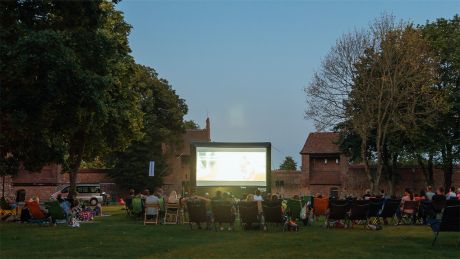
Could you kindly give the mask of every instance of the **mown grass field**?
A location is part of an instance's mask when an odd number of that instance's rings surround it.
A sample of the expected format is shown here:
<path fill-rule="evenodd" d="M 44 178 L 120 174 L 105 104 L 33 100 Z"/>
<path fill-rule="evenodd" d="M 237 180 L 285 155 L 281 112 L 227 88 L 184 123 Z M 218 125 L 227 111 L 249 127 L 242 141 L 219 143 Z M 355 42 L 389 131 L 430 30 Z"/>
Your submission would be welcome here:
<path fill-rule="evenodd" d="M 205 258 L 209 257 L 232 258 L 277 258 L 281 257 L 340 258 L 460 258 L 460 247 L 456 246 L 460 239 L 460 233 L 441 233 L 435 247 L 430 246 L 434 235 L 427 226 L 387 226 L 381 231 L 364 230 L 362 226 L 357 226 L 353 229 L 327 229 L 318 223 L 312 226 L 302 228 L 299 232 L 259 231 L 244 231 L 239 228 L 235 231 L 224 231 L 190 230 L 188 225 L 143 225 L 142 221 L 127 217 L 120 206 L 105 208 L 104 213 L 112 215 L 108 217 L 99 217 L 94 222 L 81 224 L 81 228 L 73 228 L 62 225 L 55 226 L 12 223 L 0 223 L 0 258 L 71 258 L 92 257 L 115 258 Z"/>

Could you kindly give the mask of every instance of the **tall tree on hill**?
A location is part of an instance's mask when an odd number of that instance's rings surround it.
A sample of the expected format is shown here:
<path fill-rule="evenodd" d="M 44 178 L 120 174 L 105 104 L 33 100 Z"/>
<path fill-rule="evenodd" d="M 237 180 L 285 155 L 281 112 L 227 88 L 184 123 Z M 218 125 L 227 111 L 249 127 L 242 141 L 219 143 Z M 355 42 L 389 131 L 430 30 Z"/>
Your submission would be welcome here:
<path fill-rule="evenodd" d="M 435 50 L 440 63 L 438 70 L 440 75 L 436 83 L 437 89 L 445 94 L 448 105 L 446 112 L 440 112 L 435 126 L 435 130 L 428 133 L 429 137 L 435 139 L 434 146 L 436 150 L 440 152 L 440 163 L 444 173 L 444 186 L 446 189 L 451 187 L 454 164 L 460 161 L 460 16 L 456 15 L 451 19 L 438 19 L 434 22 L 430 22 L 421 27 L 424 36 L 430 45 Z M 430 150 L 433 150 L 433 146 L 430 146 Z"/>
<path fill-rule="evenodd" d="M 89 160 L 112 151 L 124 149 L 139 133 L 142 123 L 142 114 L 139 108 L 140 97 L 133 93 L 130 76 L 135 63 L 129 54 L 128 37 L 131 28 L 123 19 L 122 13 L 115 10 L 113 2 L 101 1 L 64 2 L 47 0 L 31 1 L 0 2 L 0 57 L 1 109 L 1 133 L 0 137 L 1 153 L 2 158 L 11 157 L 23 162 L 25 169 L 35 170 L 47 163 L 60 163 L 70 174 L 71 194 L 75 193 L 76 180 L 82 159 Z"/>
<path fill-rule="evenodd" d="M 116 153 L 110 160 L 114 167 L 110 174 L 112 178 L 116 181 L 118 186 L 124 189 L 133 188 L 140 190 L 147 187 L 151 189 L 162 184 L 162 176 L 166 175 L 168 171 L 166 160 L 169 156 L 174 156 L 173 152 L 176 146 L 181 145 L 182 135 L 185 130 L 185 125 L 183 119 L 188 110 L 184 100 L 180 98 L 171 87 L 166 80 L 159 79 L 157 73 L 152 69 L 144 66 L 138 65 L 135 70 L 133 83 L 136 87 L 136 91 L 142 96 L 141 101 L 141 108 L 144 114 L 142 137 L 132 143 L 125 151 Z M 155 177 L 149 177 L 148 175 L 149 161 L 155 161 Z"/>
<path fill-rule="evenodd" d="M 286 156 L 284 160 L 280 166 L 279 169 L 282 170 L 297 170 L 297 164 L 292 157 L 293 156 Z"/>

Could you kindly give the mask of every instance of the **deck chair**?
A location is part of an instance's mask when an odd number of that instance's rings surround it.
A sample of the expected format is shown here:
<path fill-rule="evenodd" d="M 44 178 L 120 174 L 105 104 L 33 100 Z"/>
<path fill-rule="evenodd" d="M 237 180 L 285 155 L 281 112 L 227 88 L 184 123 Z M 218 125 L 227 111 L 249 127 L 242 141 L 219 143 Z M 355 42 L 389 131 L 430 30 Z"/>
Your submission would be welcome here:
<path fill-rule="evenodd" d="M 235 216 L 233 210 L 233 204 L 229 201 L 212 201 L 211 206 L 212 206 L 212 210 L 213 220 L 214 230 L 218 230 L 217 229 L 216 223 L 219 223 L 220 226 L 223 222 L 229 224 L 229 227 L 233 227 L 235 219 Z"/>
<path fill-rule="evenodd" d="M 198 199 L 191 199 L 187 200 L 187 207 L 189 218 L 189 223 L 190 229 L 193 229 L 193 223 L 197 224 L 200 229 L 201 227 L 200 223 L 201 223 L 205 222 L 207 226 L 207 229 L 209 229 L 210 223 L 209 216 L 208 218 L 207 212 L 206 205 L 205 201 Z"/>
<path fill-rule="evenodd" d="M 419 205 L 421 203 L 418 201 L 404 201 L 403 204 L 403 206 L 401 210 L 401 222 L 405 224 L 414 224 L 415 222 L 415 218 L 417 214 Z"/>
<path fill-rule="evenodd" d="M 293 199 L 288 199 L 287 202 L 287 206 L 286 215 L 287 215 L 289 219 L 298 220 L 300 221 L 300 212 L 302 207 L 301 200 Z"/>
<path fill-rule="evenodd" d="M 177 203 L 166 203 L 165 208 L 165 213 L 164 224 L 178 224 L 179 222 L 179 215 L 180 209 L 179 202 L 175 202 Z"/>
<path fill-rule="evenodd" d="M 160 206 L 159 204 L 145 204 L 144 207 L 144 225 L 149 224 L 159 224 L 159 220 Z M 155 211 L 156 213 L 156 214 L 154 213 Z"/>
<path fill-rule="evenodd" d="M 370 200 L 358 200 L 353 202 L 350 208 L 350 210 L 348 218 L 349 226 L 353 227 L 356 221 L 363 221 L 365 222 L 364 226 L 365 228 L 368 224 L 369 220 L 368 214 L 369 216 Z"/>
<path fill-rule="evenodd" d="M 452 205 L 446 204 L 446 206 L 443 210 L 442 214 L 442 218 L 440 221 L 438 220 L 431 222 L 430 226 L 435 234 L 434 241 L 433 239 L 432 246 L 434 246 L 439 234 L 439 232 L 460 232 L 460 200 L 456 205 Z M 460 246 L 460 242 L 459 241 L 458 246 Z"/>
<path fill-rule="evenodd" d="M 329 204 L 329 200 L 326 198 L 314 198 L 313 201 L 313 212 L 316 218 L 323 215 L 326 215 L 326 212 Z"/>
<path fill-rule="evenodd" d="M 56 223 L 58 221 L 64 221 L 65 224 L 67 218 L 65 212 L 64 214 L 64 210 L 60 207 L 60 205 L 58 201 L 53 201 L 51 202 L 45 202 L 45 206 L 46 206 L 50 215 L 52 222 Z"/>
<path fill-rule="evenodd" d="M 350 206 L 348 202 L 344 200 L 338 200 L 331 202 L 329 206 L 329 212 L 326 216 L 326 222 L 325 220 L 326 227 L 330 227 L 332 221 L 342 221 L 346 222 L 348 219 L 348 213 L 350 209 Z"/>
<path fill-rule="evenodd" d="M 380 223 L 379 218 L 379 214 L 381 211 L 383 206 L 384 200 L 382 199 L 374 198 L 369 200 L 368 219 L 368 223 L 375 225 L 379 225 Z"/>
<path fill-rule="evenodd" d="M 6 201 L 4 197 L 3 196 L 0 200 L 0 215 L 15 215 L 17 214 L 16 209 L 11 207 L 9 203 Z"/>
<path fill-rule="evenodd" d="M 239 210 L 240 222 L 242 228 L 246 230 L 251 228 L 253 224 L 259 224 L 259 228 L 261 223 L 258 210 L 258 206 L 257 202 L 253 201 L 240 201 L 238 205 Z"/>
<path fill-rule="evenodd" d="M 140 217 L 142 212 L 143 212 L 143 208 L 142 199 L 139 197 L 133 197 L 132 200 L 132 214 L 136 216 Z"/>
<path fill-rule="evenodd" d="M 263 201 L 262 204 L 264 220 L 264 225 L 267 230 L 268 230 L 269 225 L 277 226 L 281 226 L 281 227 L 284 232 L 286 225 L 287 220 L 286 218 L 283 214 L 281 200 L 276 200 L 278 201 Z"/>
<path fill-rule="evenodd" d="M 382 218 L 382 220 L 386 220 L 388 218 L 393 219 L 394 222 L 396 211 L 399 210 L 400 202 L 402 202 L 398 199 L 389 199 L 385 201 L 384 202 L 383 207 L 380 213 L 379 214 L 379 219 Z"/>

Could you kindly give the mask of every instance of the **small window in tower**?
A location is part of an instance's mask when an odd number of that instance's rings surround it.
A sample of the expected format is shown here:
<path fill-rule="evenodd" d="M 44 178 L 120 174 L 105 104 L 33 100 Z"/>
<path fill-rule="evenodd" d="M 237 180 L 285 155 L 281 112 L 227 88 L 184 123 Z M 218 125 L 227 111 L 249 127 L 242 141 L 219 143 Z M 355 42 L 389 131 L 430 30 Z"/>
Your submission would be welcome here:
<path fill-rule="evenodd" d="M 336 158 L 336 164 L 339 164 L 339 160 L 340 159 Z"/>
<path fill-rule="evenodd" d="M 327 158 L 324 159 L 324 164 L 327 164 Z"/>

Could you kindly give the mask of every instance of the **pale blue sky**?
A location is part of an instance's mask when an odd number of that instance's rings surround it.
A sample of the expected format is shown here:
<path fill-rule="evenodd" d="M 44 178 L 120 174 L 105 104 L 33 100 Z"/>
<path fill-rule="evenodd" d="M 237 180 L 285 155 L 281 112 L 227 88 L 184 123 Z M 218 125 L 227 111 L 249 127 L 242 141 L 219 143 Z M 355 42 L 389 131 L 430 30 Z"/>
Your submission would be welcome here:
<path fill-rule="evenodd" d="M 460 11 L 460 1 L 246 1 L 146 1 L 124 0 L 117 7 L 124 12 L 126 21 L 133 26 L 130 38 L 132 53 L 138 63 L 155 68 L 161 77 L 167 79 L 180 96 L 185 99 L 190 111 L 185 119 L 192 119 L 203 127 L 206 116 L 210 116 L 212 141 L 228 142 L 272 142 L 272 168 L 277 168 L 285 156 L 292 155 L 300 167 L 300 151 L 309 133 L 315 131 L 312 122 L 304 119 L 305 101 L 304 86 L 308 84 L 314 71 L 319 67 L 322 59 L 342 34 L 355 28 L 365 27 L 383 12 L 392 13 L 398 18 L 418 24 L 441 17 L 450 18 Z"/>

